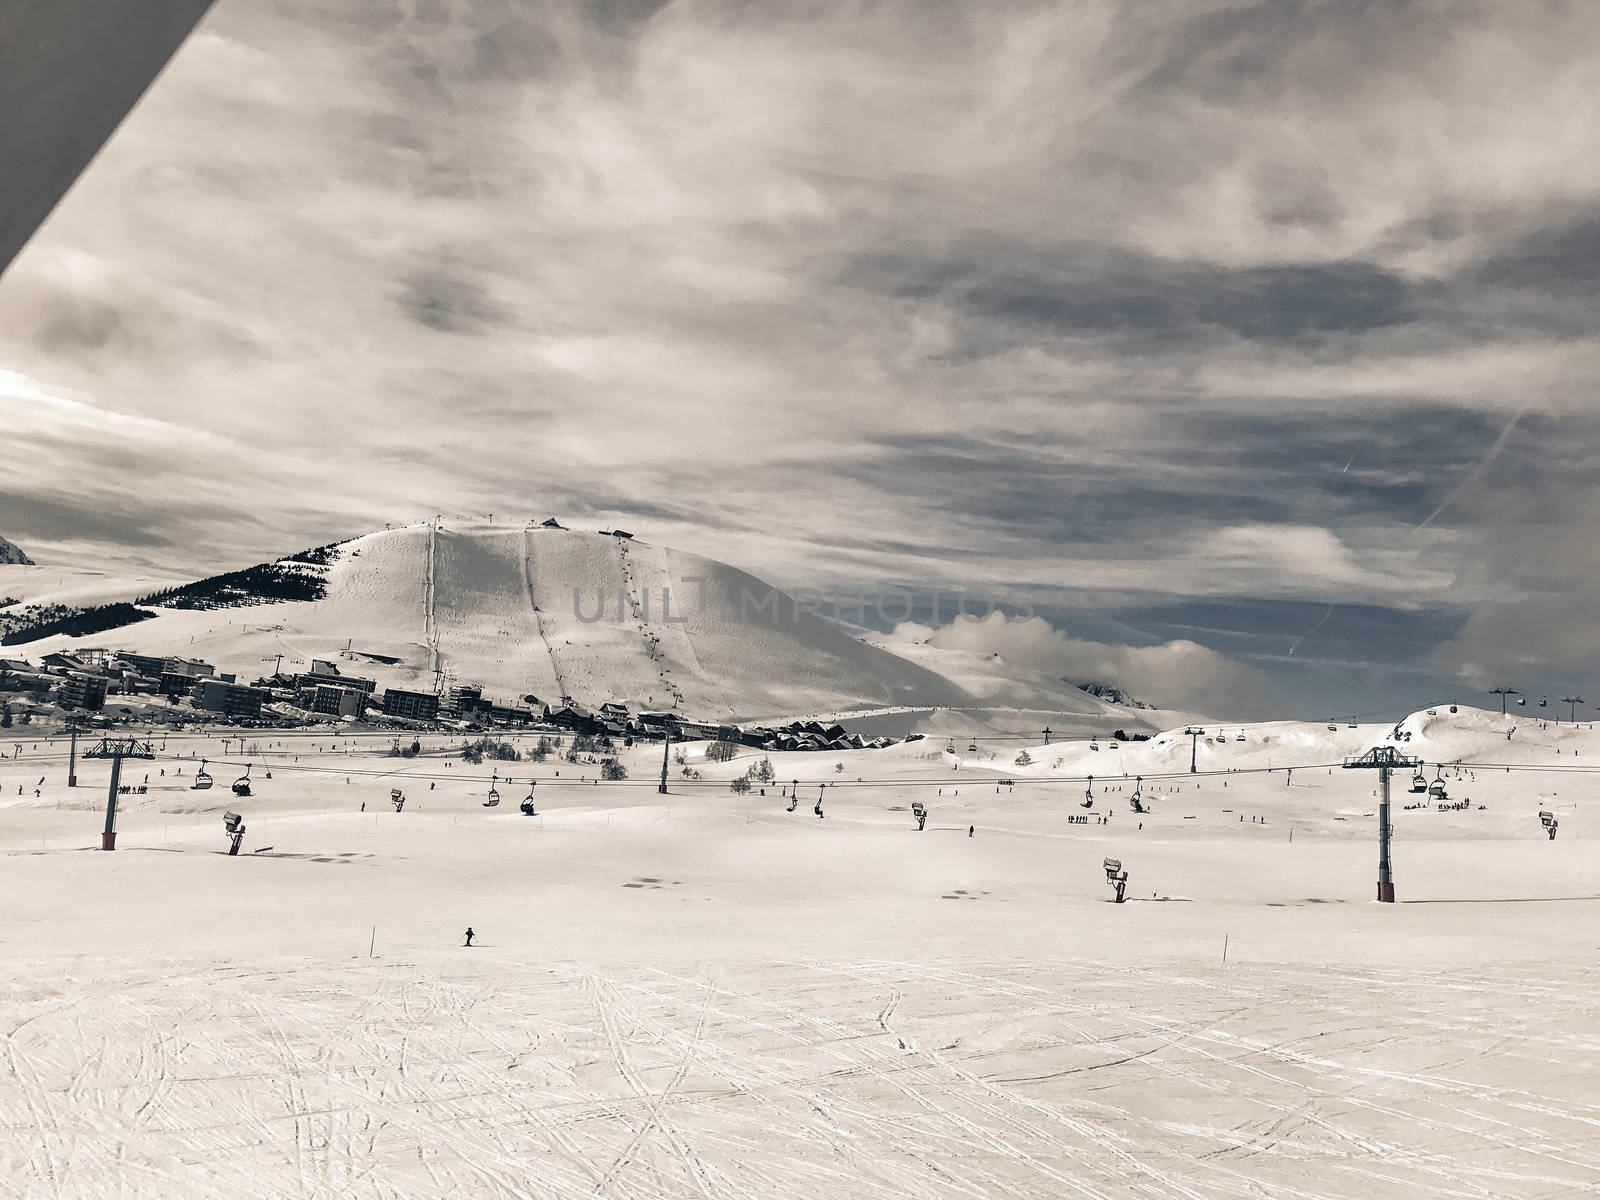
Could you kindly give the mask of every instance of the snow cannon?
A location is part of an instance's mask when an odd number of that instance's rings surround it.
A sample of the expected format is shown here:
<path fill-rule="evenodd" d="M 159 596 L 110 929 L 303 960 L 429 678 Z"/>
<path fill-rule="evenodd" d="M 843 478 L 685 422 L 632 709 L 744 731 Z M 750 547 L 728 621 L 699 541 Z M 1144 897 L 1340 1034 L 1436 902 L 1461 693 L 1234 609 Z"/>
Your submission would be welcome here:
<path fill-rule="evenodd" d="M 1559 821 L 1552 812 L 1540 810 L 1539 818 L 1546 831 L 1549 840 L 1555 840 L 1559 825 Z"/>
<path fill-rule="evenodd" d="M 402 811 L 405 803 L 405 798 L 402 791 L 398 788 L 391 788 L 390 799 L 397 813 Z"/>
<path fill-rule="evenodd" d="M 1115 888 L 1115 894 L 1114 903 L 1119 904 L 1125 902 L 1125 892 L 1129 877 L 1127 872 L 1122 866 L 1120 860 L 1107 857 L 1103 863 L 1107 884 Z"/>
<path fill-rule="evenodd" d="M 919 832 L 924 830 L 928 816 L 927 808 L 922 802 L 918 801 L 912 804 L 911 808 L 912 814 L 917 821 L 917 828 Z"/>
<path fill-rule="evenodd" d="M 223 820 L 225 831 L 230 840 L 229 856 L 237 856 L 246 830 L 241 813 L 229 811 L 224 813 Z"/>

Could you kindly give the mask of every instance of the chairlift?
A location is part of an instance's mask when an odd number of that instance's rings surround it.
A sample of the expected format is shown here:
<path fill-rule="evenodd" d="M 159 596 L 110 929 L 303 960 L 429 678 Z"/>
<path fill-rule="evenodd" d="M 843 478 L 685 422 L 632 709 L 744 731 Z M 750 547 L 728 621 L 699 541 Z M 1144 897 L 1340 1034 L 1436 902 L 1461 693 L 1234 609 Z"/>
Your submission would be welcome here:
<path fill-rule="evenodd" d="M 1428 785 L 1428 792 L 1429 796 L 1438 800 L 1445 800 L 1448 794 L 1446 786 L 1441 779 L 1437 779 Z"/>
<path fill-rule="evenodd" d="M 953 755 L 956 753 L 956 746 L 952 738 L 948 742 L 946 752 Z"/>
<path fill-rule="evenodd" d="M 201 767 L 195 776 L 191 785 L 191 790 L 204 790 L 212 788 L 214 784 L 214 780 L 205 768 L 207 760 L 202 760 Z"/>
<path fill-rule="evenodd" d="M 536 785 L 536 781 L 530 781 L 530 788 L 528 793 L 520 805 L 520 810 L 523 815 L 531 816 L 537 815 L 535 806 L 534 791 Z"/>
<path fill-rule="evenodd" d="M 486 801 L 483 803 L 483 807 L 494 807 L 499 805 L 501 797 L 495 786 L 491 784 Z"/>
<path fill-rule="evenodd" d="M 1242 729 L 1237 735 L 1235 739 L 1236 742 L 1244 742 L 1248 740 L 1245 733 Z"/>
<path fill-rule="evenodd" d="M 1455 704 L 1451 704 L 1448 711 L 1452 714 L 1458 714 L 1458 706 Z"/>
<path fill-rule="evenodd" d="M 1409 788 L 1410 794 L 1422 794 L 1428 792 L 1428 782 L 1425 776 L 1420 773 L 1414 775 Z"/>
<path fill-rule="evenodd" d="M 1326 727 L 1328 731 L 1337 732 L 1339 727 L 1337 724 L 1330 721 Z"/>
<path fill-rule="evenodd" d="M 1541 698 L 1539 701 L 1539 707 L 1543 708 L 1547 706 L 1547 698 Z"/>
<path fill-rule="evenodd" d="M 249 797 L 252 793 L 250 774 L 250 764 L 247 764 L 245 773 L 233 782 L 231 788 L 234 795 L 241 797 Z"/>
<path fill-rule="evenodd" d="M 979 750 L 974 739 L 969 744 L 967 751 L 969 753 L 975 753 Z"/>
<path fill-rule="evenodd" d="M 1100 747 L 1096 739 L 1091 738 L 1090 749 L 1093 751 L 1099 751 Z"/>

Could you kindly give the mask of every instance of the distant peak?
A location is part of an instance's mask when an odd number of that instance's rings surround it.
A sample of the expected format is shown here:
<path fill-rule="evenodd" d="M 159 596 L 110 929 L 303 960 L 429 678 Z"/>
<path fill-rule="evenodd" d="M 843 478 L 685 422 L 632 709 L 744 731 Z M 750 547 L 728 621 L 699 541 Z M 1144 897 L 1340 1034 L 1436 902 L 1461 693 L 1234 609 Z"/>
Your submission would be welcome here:
<path fill-rule="evenodd" d="M 1115 685 L 1098 681 L 1078 682 L 1065 680 L 1086 693 L 1108 702 L 1132 709 L 1151 709 L 1153 706 L 1128 695 Z"/>
<path fill-rule="evenodd" d="M 0 565 L 36 565 L 17 545 L 0 536 Z"/>

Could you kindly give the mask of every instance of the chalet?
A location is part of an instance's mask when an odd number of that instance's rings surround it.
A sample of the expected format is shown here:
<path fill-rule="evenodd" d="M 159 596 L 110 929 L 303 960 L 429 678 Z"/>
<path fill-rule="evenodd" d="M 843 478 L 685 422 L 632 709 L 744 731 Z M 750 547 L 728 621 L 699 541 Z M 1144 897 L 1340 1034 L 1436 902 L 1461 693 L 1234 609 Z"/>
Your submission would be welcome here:
<path fill-rule="evenodd" d="M 42 656 L 40 666 L 46 672 L 59 675 L 75 671 L 83 671 L 89 665 L 76 655 L 62 652 L 51 652 Z"/>
<path fill-rule="evenodd" d="M 552 725 L 579 733 L 592 733 L 599 725 L 593 713 L 579 705 L 568 704 L 558 708 L 548 710 L 547 721 Z"/>
<path fill-rule="evenodd" d="M 533 724 L 537 717 L 533 710 L 525 707 L 503 705 L 491 703 L 486 706 L 488 718 L 492 724 L 507 726 L 525 726 Z"/>

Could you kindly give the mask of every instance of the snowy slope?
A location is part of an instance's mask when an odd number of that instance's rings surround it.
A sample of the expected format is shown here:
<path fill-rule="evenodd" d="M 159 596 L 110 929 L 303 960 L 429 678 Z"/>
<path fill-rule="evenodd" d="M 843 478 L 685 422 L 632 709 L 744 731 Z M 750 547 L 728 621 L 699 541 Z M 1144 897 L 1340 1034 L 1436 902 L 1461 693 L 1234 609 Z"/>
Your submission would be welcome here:
<path fill-rule="evenodd" d="M 0 564 L 0 599 L 10 598 L 22 605 L 61 605 L 77 608 L 129 600 L 176 582 L 170 578 L 153 576 L 133 576 L 77 567 Z"/>
<path fill-rule="evenodd" d="M 321 600 L 202 610 L 157 609 L 158 617 L 89 639 L 99 645 L 202 657 L 244 677 L 266 672 L 282 654 L 286 670 L 349 650 L 345 671 L 375 677 L 381 684 L 433 689 L 437 671 L 445 682 L 480 684 L 494 698 L 508 702 L 530 695 L 554 704 L 567 694 L 580 703 L 626 700 L 706 718 L 748 718 L 856 707 L 961 705 L 971 700 L 961 688 L 927 669 L 854 639 L 748 574 L 709 559 L 608 536 L 565 530 L 472 526 L 436 531 L 422 525 L 367 535 L 339 546 L 326 575 L 327 593 Z M 85 643 L 54 637 L 27 645 L 29 656 Z"/>
<path fill-rule="evenodd" d="M 1311 724 L 1231 728 L 1209 764 L 1294 763 L 1295 773 L 1187 776 L 1188 739 L 1166 738 L 1137 751 L 1180 775 L 1143 782 L 1153 813 L 1130 811 L 1131 782 L 1096 780 L 1093 813 L 1081 809 L 1085 784 L 943 761 L 922 742 L 876 751 L 771 755 L 778 780 L 800 780 L 801 803 L 726 787 L 757 755 L 711 765 L 684 746 L 703 776 L 656 794 L 657 747 L 624 748 L 628 780 L 595 784 L 588 763 L 464 764 L 458 735 L 424 734 L 421 757 L 391 758 L 390 738 L 265 731 L 255 740 L 174 733 L 156 761 L 124 763 L 122 780 L 150 787 L 122 800 L 116 854 L 98 851 L 110 763 L 78 756 L 79 787 L 68 789 L 69 743 L 0 730 L 0 900 L 6 914 L 0 1011 L 11 1069 L 0 1070 L 0 1196 L 169 1198 L 718 1197 L 728 1200 L 880 1200 L 1005 1197 L 1554 1200 L 1595 1194 L 1600 967 L 1594 961 L 1596 776 L 1496 772 L 1487 810 L 1395 812 L 1397 905 L 1376 905 L 1371 778 L 1323 765 L 1393 729 Z M 1408 718 L 1413 740 L 1477 762 L 1512 753 L 1537 766 L 1600 760 L 1593 728 L 1549 727 L 1466 710 Z M 224 853 L 223 809 L 248 818 L 242 854 Z M 1130 870 L 1128 903 L 1110 904 L 1105 858 Z M 252 763 L 255 793 L 241 802 L 224 785 Z M 515 802 L 537 780 L 539 816 L 522 817 Z M 1560 812 L 1562 837 L 1546 840 L 1539 810 Z M 190 790 L 202 758 L 222 787 Z M 483 549 L 492 562 L 516 550 L 510 539 Z M 411 799 L 402 813 L 385 803 L 393 786 Z M 931 817 L 918 833 L 909 808 L 921 801 Z M 495 780 L 508 802 L 483 806 Z"/>
<path fill-rule="evenodd" d="M 0 565 L 32 565 L 32 561 L 17 545 L 0 536 Z"/>

